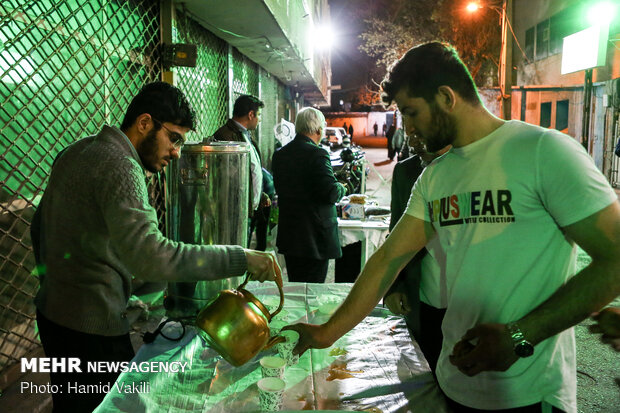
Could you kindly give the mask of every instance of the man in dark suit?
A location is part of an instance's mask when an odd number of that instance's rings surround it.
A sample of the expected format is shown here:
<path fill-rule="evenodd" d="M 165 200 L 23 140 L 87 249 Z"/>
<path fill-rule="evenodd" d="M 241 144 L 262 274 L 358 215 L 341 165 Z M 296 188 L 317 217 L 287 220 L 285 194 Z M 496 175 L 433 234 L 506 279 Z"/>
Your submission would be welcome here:
<path fill-rule="evenodd" d="M 250 240 L 252 229 L 256 227 L 255 216 L 256 211 L 260 209 L 269 207 L 271 203 L 269 196 L 263 190 L 263 180 L 260 153 L 258 146 L 251 136 L 250 131 L 255 130 L 260 122 L 260 110 L 264 107 L 264 103 L 256 97 L 249 95 L 241 95 L 236 100 L 233 109 L 233 117 L 215 132 L 211 140 L 214 141 L 232 141 L 250 143 L 250 181 L 249 214 L 250 219 L 248 245 Z"/>
<path fill-rule="evenodd" d="M 329 258 L 338 258 L 342 255 L 338 233 L 337 214 L 335 205 L 345 194 L 345 187 L 335 179 L 328 152 L 318 146 L 326 127 L 324 115 L 314 108 L 306 107 L 299 111 L 295 122 L 296 138 L 274 154 L 272 163 L 275 189 L 278 196 L 279 212 L 278 231 L 276 245 L 285 258 L 289 281 L 302 282 L 325 282 Z"/>

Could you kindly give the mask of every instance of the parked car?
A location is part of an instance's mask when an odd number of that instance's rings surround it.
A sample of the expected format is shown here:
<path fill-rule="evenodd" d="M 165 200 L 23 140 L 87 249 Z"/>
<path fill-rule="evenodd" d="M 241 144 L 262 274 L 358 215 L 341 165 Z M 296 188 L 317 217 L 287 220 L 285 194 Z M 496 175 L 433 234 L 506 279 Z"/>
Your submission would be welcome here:
<path fill-rule="evenodd" d="M 348 137 L 347 132 L 341 127 L 331 127 L 327 126 L 325 130 L 325 135 L 327 140 L 331 146 L 343 146 L 343 140 Z"/>

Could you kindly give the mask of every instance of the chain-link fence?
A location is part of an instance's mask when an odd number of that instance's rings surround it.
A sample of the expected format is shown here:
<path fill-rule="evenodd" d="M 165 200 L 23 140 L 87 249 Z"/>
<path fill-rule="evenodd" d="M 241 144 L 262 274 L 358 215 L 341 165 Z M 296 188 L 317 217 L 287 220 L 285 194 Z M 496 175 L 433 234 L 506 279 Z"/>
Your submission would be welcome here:
<path fill-rule="evenodd" d="M 105 124 L 119 125 L 133 93 L 146 83 L 159 78 L 159 64 L 152 58 L 159 41 L 158 2 L 142 1 L 4 0 L 0 4 L 0 312 L 0 371 L 39 345 L 34 326 L 34 307 L 32 301 L 38 287 L 37 278 L 31 274 L 34 267 L 29 230 L 33 209 L 40 197 L 56 155 L 67 145 L 84 136 L 95 133 Z"/>
<path fill-rule="evenodd" d="M 198 51 L 196 67 L 175 69 L 177 86 L 185 93 L 191 105 L 196 112 L 197 131 L 188 133 L 188 141 L 200 141 L 204 138 L 211 136 L 228 118 L 228 78 L 227 74 L 228 64 L 228 45 L 194 21 L 191 17 L 181 10 L 177 10 L 176 42 L 194 44 L 198 46 Z"/>
<path fill-rule="evenodd" d="M 276 79 L 266 71 L 260 71 L 260 88 L 261 99 L 265 105 L 262 111 L 262 116 L 260 126 L 261 136 L 259 150 L 260 148 L 263 166 L 269 170 L 271 169 L 271 159 L 274 151 L 275 145 L 274 127 L 279 120 L 277 114 L 277 93 L 278 83 Z"/>
<path fill-rule="evenodd" d="M 265 103 L 257 136 L 264 166 L 269 167 L 273 148 L 273 128 L 276 122 L 278 81 L 268 73 L 260 70 L 257 65 L 234 48 L 230 48 L 227 44 L 200 25 L 182 7 L 176 10 L 176 20 L 175 41 L 182 43 L 189 43 L 198 45 L 197 64 L 195 68 L 175 68 L 177 86 L 183 90 L 197 114 L 197 131 L 188 133 L 188 141 L 199 141 L 212 135 L 218 128 L 224 124 L 230 115 L 229 108 L 240 95 L 248 94 L 260 97 Z M 231 69 L 232 79 L 227 78 L 229 66 Z M 231 88 L 229 91 L 229 79 Z"/>
<path fill-rule="evenodd" d="M 78 139 L 98 132 L 104 124 L 120 125 L 129 101 L 144 84 L 160 79 L 161 70 L 157 52 L 160 42 L 160 17 L 159 2 L 150 0 L 109 0 L 87 1 L 65 0 L 3 0 L 0 4 L 0 359 L 0 372 L 40 345 L 36 333 L 33 299 L 38 287 L 29 231 L 33 213 L 45 186 L 54 159 L 61 150 Z M 189 139 L 196 141 L 212 134 L 229 116 L 229 103 L 241 94 L 261 95 L 266 104 L 259 142 L 264 149 L 263 160 L 268 162 L 273 151 L 273 125 L 283 114 L 285 89 L 275 78 L 259 70 L 256 64 L 205 29 L 181 10 L 177 10 L 173 37 L 175 42 L 196 44 L 198 48 L 197 66 L 193 68 L 175 68 L 177 85 L 184 91 L 197 114 L 197 131 L 189 134 Z M 162 229 L 164 221 L 164 174 L 158 174 L 148 180 L 150 201 L 156 207 Z M 232 78 L 228 78 L 230 66 Z"/>

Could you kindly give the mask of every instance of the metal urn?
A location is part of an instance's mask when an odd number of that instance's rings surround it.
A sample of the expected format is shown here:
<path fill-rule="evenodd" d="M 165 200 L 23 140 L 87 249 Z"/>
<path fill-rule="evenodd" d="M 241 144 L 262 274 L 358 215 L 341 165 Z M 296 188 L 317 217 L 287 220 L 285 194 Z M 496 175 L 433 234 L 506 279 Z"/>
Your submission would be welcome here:
<path fill-rule="evenodd" d="M 173 240 L 199 245 L 212 244 L 237 245 L 246 247 L 247 239 L 249 192 L 249 144 L 237 142 L 212 142 L 210 143 L 191 143 L 184 145 L 180 159 L 173 161 L 170 165 L 168 176 L 167 219 L 167 234 Z M 221 291 L 231 289 L 242 283 L 243 277 L 234 277 L 220 280 L 195 282 L 169 283 L 164 303 L 169 317 L 193 317 Z"/>

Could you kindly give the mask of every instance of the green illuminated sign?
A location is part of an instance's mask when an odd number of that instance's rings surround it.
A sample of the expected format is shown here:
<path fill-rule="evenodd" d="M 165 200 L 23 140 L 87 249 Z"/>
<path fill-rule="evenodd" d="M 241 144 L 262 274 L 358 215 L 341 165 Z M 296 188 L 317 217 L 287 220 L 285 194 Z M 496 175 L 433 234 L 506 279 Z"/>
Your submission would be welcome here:
<path fill-rule="evenodd" d="M 609 28 L 609 24 L 599 24 L 566 37 L 563 40 L 563 45 L 561 74 L 565 74 L 600 66 L 604 66 L 606 61 L 606 54 Z"/>

